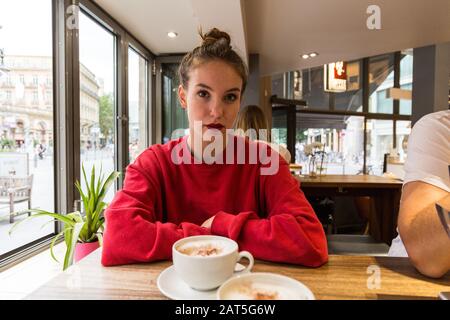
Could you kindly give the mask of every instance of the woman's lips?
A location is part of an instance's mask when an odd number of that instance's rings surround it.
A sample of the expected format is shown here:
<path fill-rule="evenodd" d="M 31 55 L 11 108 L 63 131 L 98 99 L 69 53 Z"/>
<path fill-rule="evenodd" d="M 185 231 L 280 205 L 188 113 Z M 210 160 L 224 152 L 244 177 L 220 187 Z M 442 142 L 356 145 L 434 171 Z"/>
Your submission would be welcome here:
<path fill-rule="evenodd" d="M 209 124 L 205 126 L 209 129 L 216 129 L 220 130 L 224 128 L 226 128 L 221 124 Z"/>

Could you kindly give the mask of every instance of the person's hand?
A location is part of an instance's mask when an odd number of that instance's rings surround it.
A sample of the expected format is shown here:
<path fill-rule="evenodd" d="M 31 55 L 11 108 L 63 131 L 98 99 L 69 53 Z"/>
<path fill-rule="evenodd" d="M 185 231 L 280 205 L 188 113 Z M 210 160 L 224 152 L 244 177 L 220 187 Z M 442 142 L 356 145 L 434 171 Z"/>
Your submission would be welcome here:
<path fill-rule="evenodd" d="M 211 217 L 205 221 L 204 220 L 203 224 L 200 226 L 203 227 L 211 229 L 212 224 L 214 220 L 215 216 L 213 216 Z"/>

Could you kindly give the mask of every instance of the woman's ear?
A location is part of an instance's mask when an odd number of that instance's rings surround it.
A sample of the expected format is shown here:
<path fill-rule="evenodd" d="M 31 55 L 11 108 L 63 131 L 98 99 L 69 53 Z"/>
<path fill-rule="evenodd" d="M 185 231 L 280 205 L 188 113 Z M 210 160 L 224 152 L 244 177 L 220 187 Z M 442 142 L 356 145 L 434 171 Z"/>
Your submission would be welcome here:
<path fill-rule="evenodd" d="M 186 98 L 186 94 L 184 89 L 182 85 L 180 84 L 178 88 L 178 97 L 182 108 L 185 109 L 186 109 L 187 105 Z"/>

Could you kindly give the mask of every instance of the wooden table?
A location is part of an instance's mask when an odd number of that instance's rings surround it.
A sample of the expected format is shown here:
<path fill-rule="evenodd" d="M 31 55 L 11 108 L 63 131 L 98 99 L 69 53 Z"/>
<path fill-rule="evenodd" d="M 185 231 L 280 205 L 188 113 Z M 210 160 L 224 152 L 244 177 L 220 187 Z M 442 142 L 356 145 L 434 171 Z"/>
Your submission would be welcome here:
<path fill-rule="evenodd" d="M 309 268 L 283 264 L 278 264 L 256 261 L 253 272 L 271 272 L 288 276 L 299 280 L 311 289 L 317 299 L 436 299 L 440 291 L 450 291 L 450 274 L 438 280 L 426 278 L 418 273 L 410 264 L 407 258 L 376 257 L 358 256 L 330 256 L 328 263 L 320 268 Z M 159 291 L 156 284 L 159 273 L 171 265 L 171 261 L 111 267 L 104 267 L 100 264 L 101 248 L 93 253 L 30 294 L 26 299 L 167 299 Z M 378 288 L 372 269 L 379 270 L 380 280 Z"/>
<path fill-rule="evenodd" d="M 348 196 L 352 197 L 367 196 L 371 197 L 371 213 L 369 218 L 371 230 L 371 235 L 378 241 L 383 241 L 390 246 L 392 240 L 397 234 L 396 230 L 398 213 L 400 201 L 402 185 L 402 181 L 396 179 L 379 176 L 367 175 L 325 175 L 314 178 L 303 176 L 295 175 L 296 179 L 300 181 L 301 187 L 306 196 L 325 196 L 329 197 Z"/>

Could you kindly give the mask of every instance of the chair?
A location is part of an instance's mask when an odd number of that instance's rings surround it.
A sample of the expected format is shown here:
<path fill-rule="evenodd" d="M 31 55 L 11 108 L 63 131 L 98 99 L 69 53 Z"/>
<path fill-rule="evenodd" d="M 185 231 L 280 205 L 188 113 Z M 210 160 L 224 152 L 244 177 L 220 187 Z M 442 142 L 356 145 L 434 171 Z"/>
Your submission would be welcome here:
<path fill-rule="evenodd" d="M 31 196 L 33 180 L 33 174 L 25 177 L 5 176 L 0 176 L 0 204 L 9 204 L 10 223 L 14 223 L 14 204 L 26 201 L 28 202 L 28 209 L 31 209 Z M 32 215 L 28 212 L 28 216 Z"/>

